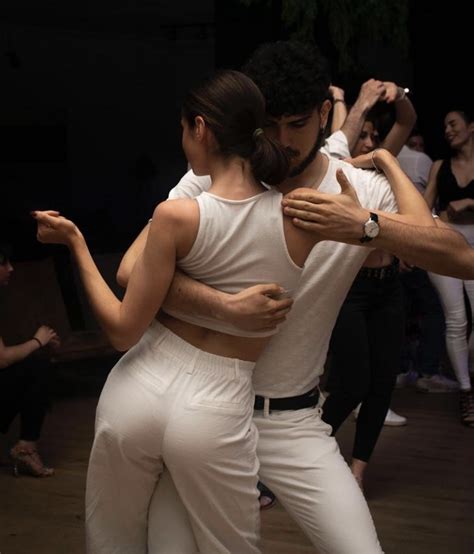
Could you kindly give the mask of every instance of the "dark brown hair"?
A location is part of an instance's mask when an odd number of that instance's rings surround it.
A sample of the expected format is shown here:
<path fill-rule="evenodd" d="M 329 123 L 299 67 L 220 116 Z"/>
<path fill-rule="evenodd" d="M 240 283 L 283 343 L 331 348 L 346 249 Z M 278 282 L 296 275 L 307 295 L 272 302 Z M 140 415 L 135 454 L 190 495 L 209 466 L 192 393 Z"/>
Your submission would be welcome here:
<path fill-rule="evenodd" d="M 259 89 L 251 79 L 238 71 L 228 70 L 219 72 L 189 92 L 183 104 L 182 114 L 190 127 L 194 128 L 196 116 L 201 116 L 212 131 L 217 142 L 220 154 L 225 157 L 237 156 L 249 161 L 254 175 L 257 180 L 273 185 L 282 182 L 288 173 L 289 161 L 286 153 L 282 146 L 270 139 L 261 131 L 265 120 L 265 100 Z"/>

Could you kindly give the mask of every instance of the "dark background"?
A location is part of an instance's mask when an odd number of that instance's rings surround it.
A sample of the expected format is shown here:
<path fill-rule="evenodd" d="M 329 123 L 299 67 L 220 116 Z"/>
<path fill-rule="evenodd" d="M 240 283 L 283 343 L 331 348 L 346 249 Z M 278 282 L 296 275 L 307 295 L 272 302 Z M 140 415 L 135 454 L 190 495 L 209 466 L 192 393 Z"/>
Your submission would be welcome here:
<path fill-rule="evenodd" d="M 1 233 L 14 243 L 16 259 L 32 259 L 58 253 L 61 249 L 36 244 L 33 224 L 28 214 L 31 209 L 56 208 L 80 224 L 94 252 L 122 252 L 151 214 L 154 205 L 163 198 L 187 168 L 180 146 L 179 112 L 181 99 L 189 86 L 216 67 L 239 67 L 259 43 L 289 36 L 280 19 L 280 3 L 263 4 L 247 8 L 235 0 L 163 1 L 97 0 L 91 4 L 75 1 L 2 0 L 0 11 L 0 179 Z M 316 25 L 316 41 L 331 63 L 334 83 L 345 88 L 348 101 L 354 101 L 361 83 L 371 76 L 409 86 L 429 153 L 434 159 L 444 154 L 442 120 L 446 110 L 457 106 L 472 107 L 471 70 L 472 66 L 471 23 L 465 2 L 442 3 L 411 1 L 408 24 L 410 41 L 408 57 L 403 57 L 398 48 L 387 43 L 374 46 L 369 37 L 361 37 L 358 55 L 360 64 L 357 72 L 338 73 L 336 53 L 322 19 Z"/>

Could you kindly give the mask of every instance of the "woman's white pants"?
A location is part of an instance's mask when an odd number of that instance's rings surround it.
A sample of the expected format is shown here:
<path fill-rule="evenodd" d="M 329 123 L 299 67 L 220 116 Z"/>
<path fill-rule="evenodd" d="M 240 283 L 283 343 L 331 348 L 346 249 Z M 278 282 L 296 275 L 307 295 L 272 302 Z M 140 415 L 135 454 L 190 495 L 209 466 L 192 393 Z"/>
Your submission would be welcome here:
<path fill-rule="evenodd" d="M 159 323 L 154 323 L 138 344 L 123 357 L 110 373 L 100 398 L 96 418 L 96 432 L 88 469 L 86 497 L 86 533 L 87 551 L 91 554 L 141 554 L 158 552 L 152 543 L 156 538 L 149 519 L 150 503 L 165 463 L 171 474 L 181 501 L 188 515 L 199 550 L 206 553 L 258 554 L 259 511 L 257 485 L 258 464 L 256 454 L 257 432 L 252 422 L 253 392 L 251 383 L 253 363 L 212 355 L 198 350 L 175 335 Z M 178 522 L 171 519 L 160 537 L 163 542 L 175 540 L 173 524 Z M 156 518 L 167 511 L 166 498 L 163 504 L 154 500 L 153 512 Z M 160 552 L 171 554 L 176 551 L 164 547 Z"/>
<path fill-rule="evenodd" d="M 439 295 L 446 321 L 446 345 L 449 358 L 452 366 L 461 388 L 467 390 L 471 388 L 471 382 L 469 372 L 469 360 L 474 366 L 474 333 L 471 332 L 470 339 L 467 338 L 468 318 L 465 303 L 465 294 L 470 304 L 471 312 L 474 313 L 474 280 L 462 280 L 432 273 L 428 274 Z M 452 225 L 453 228 L 465 236 L 470 245 L 474 248 L 474 225 Z"/>

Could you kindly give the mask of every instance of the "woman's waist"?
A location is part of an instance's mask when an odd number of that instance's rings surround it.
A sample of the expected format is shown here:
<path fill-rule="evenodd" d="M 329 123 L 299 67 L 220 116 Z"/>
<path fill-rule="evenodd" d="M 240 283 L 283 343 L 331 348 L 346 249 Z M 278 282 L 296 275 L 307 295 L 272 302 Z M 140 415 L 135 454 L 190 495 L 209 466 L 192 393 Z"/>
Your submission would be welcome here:
<path fill-rule="evenodd" d="M 155 317 L 159 322 L 176 335 L 194 347 L 213 355 L 250 362 L 255 362 L 259 357 L 268 341 L 269 337 L 246 337 L 236 336 L 197 325 L 180 319 L 162 311 Z"/>
<path fill-rule="evenodd" d="M 369 279 L 384 280 L 389 279 L 391 280 L 399 275 L 399 260 L 390 254 L 390 260 L 388 264 L 381 266 L 368 266 L 364 265 L 359 271 L 356 277 L 356 280 L 364 280 Z"/>
<path fill-rule="evenodd" d="M 394 256 L 390 253 L 386 251 L 377 249 L 371 252 L 367 257 L 363 264 L 363 268 L 381 268 L 389 266 L 394 262 Z"/>

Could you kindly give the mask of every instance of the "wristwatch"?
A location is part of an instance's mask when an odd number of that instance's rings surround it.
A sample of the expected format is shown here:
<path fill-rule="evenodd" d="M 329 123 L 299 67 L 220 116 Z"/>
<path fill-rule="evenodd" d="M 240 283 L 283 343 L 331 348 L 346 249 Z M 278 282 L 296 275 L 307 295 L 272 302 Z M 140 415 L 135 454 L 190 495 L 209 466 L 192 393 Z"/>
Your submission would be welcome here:
<path fill-rule="evenodd" d="M 378 236 L 380 228 L 379 227 L 377 214 L 370 212 L 369 219 L 363 224 L 364 235 L 359 239 L 361 243 L 364 243 L 370 241 Z"/>

